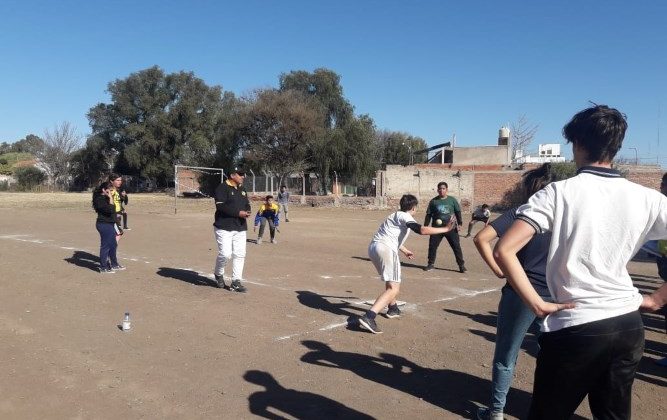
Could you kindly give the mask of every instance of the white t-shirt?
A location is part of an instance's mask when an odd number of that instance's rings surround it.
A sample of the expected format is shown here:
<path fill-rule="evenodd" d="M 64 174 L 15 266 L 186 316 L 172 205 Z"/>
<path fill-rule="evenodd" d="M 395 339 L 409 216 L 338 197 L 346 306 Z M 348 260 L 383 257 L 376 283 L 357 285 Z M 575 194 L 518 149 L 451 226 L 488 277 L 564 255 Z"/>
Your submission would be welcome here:
<path fill-rule="evenodd" d="M 389 246 L 398 253 L 398 248 L 403 245 L 409 234 L 410 228 L 408 227 L 408 223 L 416 223 L 415 219 L 407 212 L 397 211 L 387 217 L 373 237 L 372 242 L 381 242 Z"/>
<path fill-rule="evenodd" d="M 575 302 L 576 308 L 556 312 L 545 317 L 542 327 L 543 331 L 554 331 L 564 328 L 622 315 L 637 310 L 643 298 L 633 284 L 625 265 L 647 240 L 667 238 L 667 198 L 658 192 L 631 182 L 621 177 L 619 172 L 611 169 L 596 167 L 583 167 L 576 177 L 553 183 L 531 197 L 528 202 L 517 210 L 517 217 L 531 224 L 537 232 L 552 232 L 552 237 L 547 262 L 547 283 L 552 296 L 557 303 Z"/>

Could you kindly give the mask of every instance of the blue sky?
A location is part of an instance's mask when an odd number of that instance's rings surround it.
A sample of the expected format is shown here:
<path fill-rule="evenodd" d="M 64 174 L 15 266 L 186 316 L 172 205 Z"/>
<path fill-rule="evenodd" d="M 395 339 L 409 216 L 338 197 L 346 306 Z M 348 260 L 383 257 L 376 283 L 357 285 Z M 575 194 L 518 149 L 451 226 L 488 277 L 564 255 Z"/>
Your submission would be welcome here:
<path fill-rule="evenodd" d="M 402 131 L 422 137 L 431 145 L 444 141 L 456 133 L 458 145 L 486 145 L 495 143 L 499 127 L 523 116 L 540 127 L 534 143 L 562 142 L 561 129 L 573 114 L 593 101 L 617 107 L 628 116 L 629 128 L 621 155 L 634 158 L 634 146 L 643 162 L 667 164 L 667 1 L 471 1 L 467 2 L 338 0 L 334 1 L 247 0 L 236 2 L 212 1 L 61 1 L 0 0 L 0 141 L 15 141 L 30 133 L 40 134 L 62 120 L 72 122 L 83 136 L 90 132 L 85 113 L 98 102 L 108 101 L 107 83 L 156 64 L 168 72 L 191 71 L 208 83 L 241 94 L 258 87 L 277 86 L 279 73 L 325 67 L 340 73 L 345 94 L 359 114 L 368 113 L 380 128 Z"/>

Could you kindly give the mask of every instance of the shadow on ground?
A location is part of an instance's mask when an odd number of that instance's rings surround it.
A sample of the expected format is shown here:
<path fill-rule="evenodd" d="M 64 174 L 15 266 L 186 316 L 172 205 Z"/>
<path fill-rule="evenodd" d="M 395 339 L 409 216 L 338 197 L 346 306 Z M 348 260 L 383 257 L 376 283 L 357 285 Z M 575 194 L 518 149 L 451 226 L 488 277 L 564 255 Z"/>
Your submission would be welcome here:
<path fill-rule="evenodd" d="M 84 251 L 75 251 L 71 257 L 63 259 L 68 263 L 97 272 L 99 271 L 99 265 L 100 263 L 98 255 L 94 255 L 88 252 Z"/>
<path fill-rule="evenodd" d="M 264 387 L 265 391 L 259 391 L 252 394 L 248 398 L 250 412 L 257 416 L 270 419 L 285 419 L 281 414 L 287 414 L 294 418 L 301 419 L 373 419 L 373 417 L 348 407 L 334 400 L 314 393 L 285 388 L 269 373 L 256 370 L 249 370 L 244 375 L 244 379 L 249 382 Z"/>
<path fill-rule="evenodd" d="M 457 415 L 467 418 L 473 418 L 479 405 L 487 405 L 490 391 L 490 381 L 465 373 L 447 369 L 433 369 L 423 367 L 401 356 L 382 352 L 378 357 L 355 353 L 334 351 L 328 344 L 307 339 L 301 343 L 310 350 L 300 359 L 304 362 L 323 367 L 346 370 L 361 377 L 406 393 Z M 521 418 L 525 417 L 530 401 L 530 393 L 512 388 L 508 395 L 506 413 Z"/>
<path fill-rule="evenodd" d="M 188 283 L 195 285 L 205 286 L 216 287 L 213 280 L 201 275 L 195 271 L 191 270 L 165 267 L 160 267 L 157 272 L 158 275 L 167 278 L 171 278 Z"/>
<path fill-rule="evenodd" d="M 335 303 L 329 301 L 328 299 L 349 300 L 358 300 L 358 298 L 351 296 L 334 296 L 320 295 L 314 292 L 301 290 L 302 291 L 296 291 L 297 295 L 297 298 L 302 305 L 315 309 L 329 312 L 335 315 L 341 315 L 351 317 L 355 317 L 366 312 L 363 308 L 357 306 L 343 301 Z M 354 310 L 355 312 L 349 311 Z"/>

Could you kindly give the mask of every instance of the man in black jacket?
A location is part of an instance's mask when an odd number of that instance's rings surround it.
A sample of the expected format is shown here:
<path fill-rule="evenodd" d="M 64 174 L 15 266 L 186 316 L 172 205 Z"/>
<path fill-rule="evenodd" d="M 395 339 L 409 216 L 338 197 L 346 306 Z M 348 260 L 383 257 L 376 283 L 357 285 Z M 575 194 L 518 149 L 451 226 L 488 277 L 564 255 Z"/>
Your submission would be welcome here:
<path fill-rule="evenodd" d="M 246 288 L 241 283 L 246 251 L 247 219 L 251 214 L 251 208 L 246 191 L 242 186 L 246 172 L 239 168 L 234 168 L 229 175 L 228 179 L 222 182 L 216 189 L 214 196 L 216 208 L 214 225 L 214 231 L 218 247 L 218 253 L 214 273 L 217 287 L 226 288 L 224 277 L 224 269 L 228 261 L 232 259 L 232 280 L 229 289 L 238 292 L 246 292 Z"/>

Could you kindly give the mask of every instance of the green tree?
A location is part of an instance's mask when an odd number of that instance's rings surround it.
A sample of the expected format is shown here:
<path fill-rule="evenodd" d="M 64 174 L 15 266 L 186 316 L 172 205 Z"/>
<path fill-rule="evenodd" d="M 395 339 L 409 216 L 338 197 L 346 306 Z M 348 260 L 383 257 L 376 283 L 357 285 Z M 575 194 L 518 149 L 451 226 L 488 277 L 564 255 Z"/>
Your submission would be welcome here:
<path fill-rule="evenodd" d="M 303 171 L 310 166 L 308 159 L 309 146 L 315 141 L 322 131 L 321 124 L 321 115 L 313 105 L 313 100 L 294 90 L 280 91 L 271 89 L 257 90 L 249 101 L 242 118 L 242 125 L 240 131 L 245 160 L 248 164 L 257 169 L 270 171 L 278 176 L 281 184 L 284 177 L 292 173 Z"/>
<path fill-rule="evenodd" d="M 386 130 L 379 130 L 377 134 L 378 147 L 381 149 L 382 161 L 383 164 L 392 164 L 407 165 L 415 163 L 425 162 L 426 158 L 426 153 L 418 154 L 416 152 L 428 148 L 426 141 L 419 137 L 412 136 L 406 133 Z"/>
<path fill-rule="evenodd" d="M 113 169 L 123 173 L 138 174 L 154 180 L 160 185 L 167 185 L 173 176 L 174 164 L 198 165 L 204 162 L 215 160 L 216 147 L 223 135 L 221 123 L 223 101 L 221 86 L 210 87 L 191 72 L 182 72 L 166 74 L 158 67 L 154 67 L 130 74 L 127 78 L 109 83 L 108 90 L 111 96 L 111 104 L 101 103 L 90 109 L 88 116 L 94 137 L 100 138 L 110 153 L 104 152 L 105 156 L 114 155 Z"/>
<path fill-rule="evenodd" d="M 21 167 L 16 169 L 14 173 L 16 178 L 19 189 L 26 191 L 31 189 L 35 186 L 40 185 L 46 178 L 45 173 L 36 168 L 31 166 Z"/>
<path fill-rule="evenodd" d="M 101 138 L 97 136 L 92 136 L 88 138 L 84 147 L 74 152 L 70 158 L 72 179 L 72 187 L 77 190 L 82 190 L 97 186 L 105 176 L 109 174 L 112 170 L 111 166 L 114 159 L 113 151 L 107 148 Z"/>
<path fill-rule="evenodd" d="M 377 144 L 368 134 L 375 129 L 369 116 L 355 117 L 353 107 L 344 96 L 340 76 L 331 70 L 320 68 L 311 73 L 304 71 L 294 71 L 280 76 L 280 91 L 297 91 L 313 99 L 321 116 L 321 132 L 309 145 L 309 161 L 321 182 L 321 192 L 325 193 L 328 189 L 331 175 L 336 172 L 340 179 L 361 182 L 372 172 L 371 168 L 377 165 L 377 154 L 375 148 Z"/>
<path fill-rule="evenodd" d="M 8 153 L 11 151 L 12 145 L 6 142 L 2 142 L 1 144 L 0 142 L 0 155 L 7 153 Z"/>
<path fill-rule="evenodd" d="M 24 153 L 29 153 L 36 157 L 40 152 L 42 152 L 45 146 L 44 140 L 37 136 L 32 134 L 28 134 L 25 138 L 18 141 L 10 145 L 10 149 L 9 152 Z"/>

